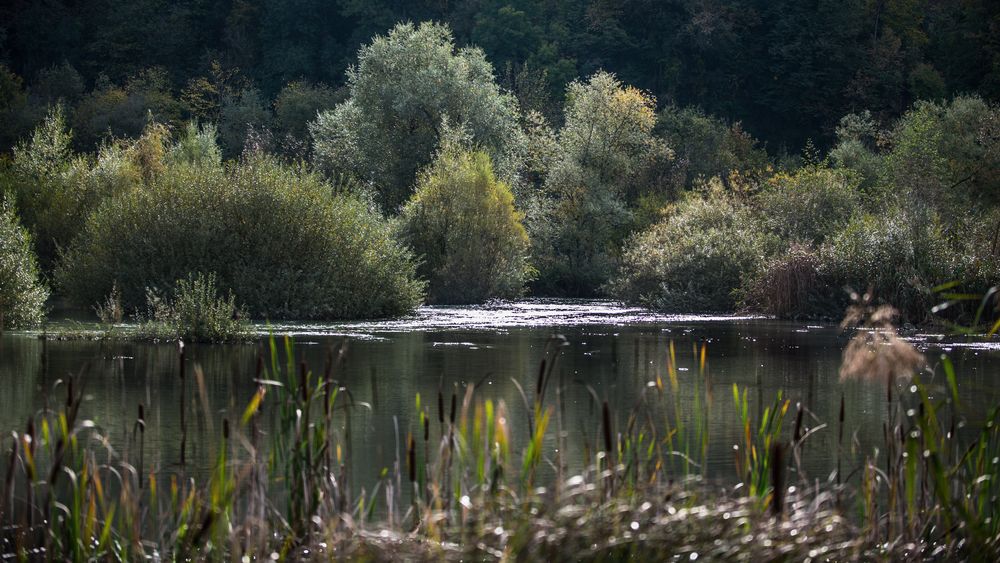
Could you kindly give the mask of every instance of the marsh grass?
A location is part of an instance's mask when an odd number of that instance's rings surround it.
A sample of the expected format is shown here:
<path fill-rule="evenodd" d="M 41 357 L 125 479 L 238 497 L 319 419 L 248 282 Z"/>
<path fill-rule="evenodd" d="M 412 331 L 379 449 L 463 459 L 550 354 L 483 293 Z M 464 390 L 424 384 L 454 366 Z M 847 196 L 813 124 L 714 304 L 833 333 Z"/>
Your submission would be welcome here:
<path fill-rule="evenodd" d="M 270 339 L 253 375 L 258 387 L 241 410 L 221 418 L 209 403 L 204 374 L 196 364 L 190 371 L 179 346 L 179 386 L 197 400 L 178 404 L 182 417 L 199 419 L 217 439 L 205 445 L 215 459 L 207 478 L 190 476 L 183 459 L 171 468 L 148 468 L 143 458 L 146 421 L 141 404 L 129 443 L 110 445 L 101 426 L 78 416 L 86 374 L 58 383 L 67 398 L 60 406 L 40 411 L 2 442 L 5 461 L 0 519 L 0 555 L 22 559 L 125 560 L 148 558 L 183 560 L 339 558 L 354 560 L 653 560 L 677 557 L 731 560 L 988 559 L 999 554 L 1000 414 L 994 409 L 977 432 L 959 431 L 964 423 L 953 367 L 943 358 L 944 388 L 917 375 L 902 386 L 887 382 L 885 444 L 859 461 L 851 459 L 827 481 L 807 480 L 801 470 L 802 444 L 826 425 L 803 428 L 803 412 L 779 394 L 755 416 L 746 389 L 732 388 L 732 406 L 714 396 L 705 346 L 693 348 L 691 360 L 698 368 L 682 373 L 674 345 L 668 351 L 666 377 L 650 380 L 633 408 L 620 412 L 593 393 L 600 413 L 581 452 L 567 449 L 562 412 L 563 390 L 558 363 L 561 339 L 548 345 L 531 389 L 516 383 L 529 416 L 528 432 L 518 436 L 511 425 L 509 405 L 486 395 L 474 384 L 439 391 L 435 401 L 415 396 L 415 417 L 399 420 L 395 459 L 385 470 L 372 469 L 375 486 L 354 488 L 351 472 L 351 414 L 376 407 L 359 401 L 337 379 L 347 344 L 330 350 L 320 372 L 298 360 L 291 339 Z M 706 480 L 704 471 L 713 420 L 732 407 L 744 434 L 735 451 L 735 479 L 722 483 Z M 682 402 L 694 401 L 692 419 L 678 415 Z M 784 420 L 791 410 L 796 417 L 790 432 Z M 843 443 L 844 407 L 837 428 Z"/>

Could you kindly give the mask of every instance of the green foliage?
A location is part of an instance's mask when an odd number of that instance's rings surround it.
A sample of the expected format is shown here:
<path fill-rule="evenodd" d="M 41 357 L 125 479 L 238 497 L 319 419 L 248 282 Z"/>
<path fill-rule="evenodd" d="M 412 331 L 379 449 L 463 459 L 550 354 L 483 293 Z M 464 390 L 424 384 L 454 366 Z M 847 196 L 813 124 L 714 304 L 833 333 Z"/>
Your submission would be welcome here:
<path fill-rule="evenodd" d="M 357 65 L 348 70 L 349 99 L 330 111 L 322 112 L 310 127 L 315 142 L 314 155 L 317 166 L 327 171 L 351 173 L 363 181 L 373 182 L 378 189 L 383 207 L 393 211 L 408 198 L 418 172 L 429 163 L 442 140 L 443 126 L 446 121 L 460 126 L 491 156 L 501 179 L 509 183 L 515 181 L 522 164 L 522 139 L 517 120 L 517 104 L 513 97 L 501 92 L 494 79 L 492 67 L 479 48 L 456 48 L 450 29 L 442 24 L 423 23 L 418 26 L 400 23 L 385 36 L 377 36 L 359 51 Z"/>
<path fill-rule="evenodd" d="M 274 125 L 277 134 L 281 136 L 281 142 L 287 152 L 303 152 L 309 145 L 308 123 L 316 119 L 319 112 L 333 109 L 338 103 L 343 101 L 343 96 L 326 85 L 298 81 L 287 84 L 278 94 L 274 102 Z"/>
<path fill-rule="evenodd" d="M 21 227 L 12 206 L 0 199 L 0 332 L 5 328 L 20 328 L 38 325 L 44 318 L 44 305 L 49 292 L 40 281 L 38 268 L 27 231 Z"/>
<path fill-rule="evenodd" d="M 520 296 L 532 271 L 527 262 L 529 246 L 528 237 L 521 223 L 523 214 L 515 210 L 513 194 L 508 186 L 496 179 L 489 156 L 483 152 L 469 152 L 447 146 L 420 179 L 415 194 L 401 212 L 402 236 L 422 259 L 418 272 L 429 281 L 428 298 L 434 303 L 477 303 L 492 298 L 511 298 Z"/>
<path fill-rule="evenodd" d="M 797 170 L 794 174 L 779 173 L 768 179 L 763 190 L 756 196 L 756 204 L 762 221 L 770 230 L 786 240 L 811 244 L 819 244 L 832 233 L 838 232 L 850 219 L 861 203 L 856 181 L 852 174 L 845 171 L 816 166 L 809 166 Z"/>
<path fill-rule="evenodd" d="M 254 88 L 247 88 L 236 92 L 224 94 L 221 99 L 219 122 L 219 140 L 224 154 L 230 158 L 238 156 L 244 149 L 248 136 L 267 127 L 271 119 L 271 114 L 267 110 L 259 91 Z"/>
<path fill-rule="evenodd" d="M 43 69 L 37 74 L 30 87 L 31 96 L 38 98 L 42 103 L 49 105 L 56 104 L 69 104 L 78 101 L 84 92 L 84 80 L 77 70 L 65 62 Z"/>
<path fill-rule="evenodd" d="M 217 142 L 217 130 L 214 125 L 208 124 L 200 126 L 194 121 L 189 121 L 166 155 L 167 162 L 171 164 L 185 164 L 218 167 L 222 165 L 222 155 Z"/>
<path fill-rule="evenodd" d="M 914 203 L 934 209 L 953 207 L 967 208 L 982 203 L 997 204 L 997 194 L 1000 189 L 1000 109 L 976 97 L 958 97 L 949 102 L 919 102 L 899 120 L 892 132 L 892 149 L 886 156 L 887 166 L 893 183 Z"/>
<path fill-rule="evenodd" d="M 613 273 L 621 240 L 625 238 L 631 217 L 626 202 L 636 180 L 668 152 L 662 142 L 653 135 L 655 99 L 633 87 L 624 85 L 609 73 L 599 72 L 585 82 L 576 81 L 568 87 L 564 126 L 559 132 L 556 150 L 541 197 L 530 203 L 529 228 L 537 248 L 537 264 L 540 271 L 539 289 L 581 296 L 593 294 Z"/>
<path fill-rule="evenodd" d="M 0 64 L 0 125 L 0 152 L 8 152 L 22 137 L 30 132 L 38 118 L 39 109 L 37 105 L 30 104 L 27 94 L 24 89 L 22 78 L 10 70 L 6 65 Z"/>
<path fill-rule="evenodd" d="M 620 271 L 607 290 L 617 298 L 675 312 L 708 311 L 732 311 L 736 307 L 739 289 L 761 269 L 767 257 L 774 253 L 778 245 L 776 237 L 766 233 L 754 219 L 754 212 L 739 200 L 724 192 L 719 182 L 715 180 L 704 194 L 692 193 L 664 210 L 662 219 L 648 230 L 636 235 L 626 243 Z"/>
<path fill-rule="evenodd" d="M 184 104 L 174 96 L 168 77 L 163 69 L 154 67 L 141 70 L 130 78 L 121 86 L 106 82 L 100 83 L 75 106 L 71 120 L 75 134 L 75 144 L 78 149 L 90 150 L 111 139 L 138 138 L 150 123 L 180 123 L 185 109 Z"/>
<path fill-rule="evenodd" d="M 235 298 L 231 291 L 226 297 L 219 297 L 214 274 L 203 275 L 198 273 L 176 281 L 172 296 L 162 297 L 150 289 L 147 293 L 147 317 L 139 324 L 138 338 L 162 340 L 178 340 L 213 343 L 246 340 L 251 336 L 251 330 L 244 311 L 237 307 Z"/>
<path fill-rule="evenodd" d="M 745 177 L 758 175 L 769 167 L 767 152 L 760 147 L 757 141 L 743 129 L 740 123 L 728 124 L 721 119 L 705 114 L 701 109 L 693 107 L 681 107 L 670 105 L 657 114 L 656 134 L 661 135 L 675 154 L 673 165 L 680 175 L 681 187 L 692 187 L 697 180 L 707 180 L 713 177 L 718 177 L 726 181 L 735 173 Z"/>
<path fill-rule="evenodd" d="M 3 180 L 21 212 L 24 225 L 31 232 L 42 269 L 49 270 L 54 266 L 60 250 L 67 247 L 82 227 L 87 216 L 104 198 L 124 190 L 141 181 L 141 168 L 135 163 L 136 149 L 142 142 L 105 145 L 96 157 L 76 156 L 71 151 L 72 134 L 66 128 L 62 110 L 58 106 L 34 132 L 30 141 L 19 144 L 15 149 L 12 163 L 3 173 Z"/>
<path fill-rule="evenodd" d="M 930 222 L 916 221 L 913 216 L 899 209 L 892 209 L 878 214 L 858 214 L 838 233 L 830 237 L 820 252 L 821 259 L 820 274 L 833 295 L 837 288 L 850 288 L 859 293 L 869 291 L 880 302 L 892 304 L 908 319 L 921 320 L 934 303 L 931 289 L 937 285 L 949 281 L 955 265 L 955 257 L 946 240 L 940 224 L 932 218 Z M 844 292 L 839 303 L 841 310 L 848 301 L 848 295 Z"/>
<path fill-rule="evenodd" d="M 108 199 L 92 214 L 55 274 L 61 288 L 79 303 L 97 303 L 118 283 L 125 306 L 133 309 L 144 304 L 146 287 L 169 291 L 177 280 L 191 272 L 215 272 L 220 286 L 230 288 L 252 316 L 276 318 L 351 318 L 396 315 L 411 311 L 420 302 L 423 285 L 415 280 L 415 266 L 408 252 L 392 239 L 388 224 L 359 200 L 349 195 L 332 196 L 330 187 L 306 169 L 281 165 L 272 157 L 249 153 L 240 162 L 227 167 L 171 165 L 146 188 L 128 190 Z"/>

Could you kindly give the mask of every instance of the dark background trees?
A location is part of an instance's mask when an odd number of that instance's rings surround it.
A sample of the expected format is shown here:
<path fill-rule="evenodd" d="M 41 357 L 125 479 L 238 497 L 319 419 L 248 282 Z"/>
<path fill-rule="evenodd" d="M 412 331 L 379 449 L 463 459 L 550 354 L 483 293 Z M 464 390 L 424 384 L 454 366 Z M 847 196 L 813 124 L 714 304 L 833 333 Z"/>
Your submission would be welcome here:
<path fill-rule="evenodd" d="M 574 79 L 604 69 L 654 96 L 660 104 L 697 105 L 710 114 L 739 123 L 773 149 L 797 153 L 808 137 L 821 145 L 832 141 L 837 120 L 846 113 L 868 108 L 880 120 L 895 118 L 917 98 L 944 98 L 959 93 L 976 93 L 989 101 L 1000 98 L 1000 4 L 989 0 L 628 0 L 470 0 L 457 2 L 381 0 L 225 0 L 89 0 L 13 0 L 0 10 L 0 61 L 24 81 L 24 93 L 37 104 L 91 100 L 115 87 L 124 90 L 131 105 L 152 106 L 126 85 L 150 69 L 162 71 L 168 91 L 177 97 L 187 88 L 222 71 L 242 77 L 230 99 L 240 104 L 240 90 L 252 88 L 265 107 L 292 81 L 341 87 L 359 46 L 401 21 L 435 20 L 449 25 L 459 46 L 477 44 L 521 102 L 558 120 L 564 87 Z"/>

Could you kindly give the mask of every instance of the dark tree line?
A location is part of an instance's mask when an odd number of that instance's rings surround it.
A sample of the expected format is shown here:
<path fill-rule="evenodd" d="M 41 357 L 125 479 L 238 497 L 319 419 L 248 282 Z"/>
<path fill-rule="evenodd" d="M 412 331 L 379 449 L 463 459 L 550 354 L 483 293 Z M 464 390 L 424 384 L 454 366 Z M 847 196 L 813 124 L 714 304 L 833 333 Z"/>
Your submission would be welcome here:
<path fill-rule="evenodd" d="M 867 109 L 882 120 L 897 116 L 916 99 L 942 99 L 960 93 L 976 93 L 989 100 L 1000 100 L 1000 3 L 990 0 L 396 0 L 79 0 L 12 0 L 0 8 L 0 61 L 23 80 L 23 87 L 35 100 L 77 102 L 85 93 L 116 85 L 128 96 L 142 91 L 147 99 L 134 101 L 133 106 L 150 106 L 149 93 L 169 93 L 185 103 L 162 111 L 194 114 L 221 110 L 224 100 L 203 109 L 190 101 L 211 93 L 246 111 L 269 106 L 289 82 L 326 85 L 334 91 L 345 82 L 345 71 L 361 45 L 399 21 L 436 20 L 450 24 L 458 43 L 482 46 L 504 85 L 516 93 L 522 105 L 558 119 L 567 82 L 603 68 L 654 95 L 660 104 L 699 105 L 707 112 L 736 121 L 775 150 L 797 151 L 809 137 L 822 144 L 832 141 L 837 120 L 846 113 Z M 2 87 L 0 97 L 10 98 L 10 86 Z M 239 75 L 238 85 L 221 80 Z"/>

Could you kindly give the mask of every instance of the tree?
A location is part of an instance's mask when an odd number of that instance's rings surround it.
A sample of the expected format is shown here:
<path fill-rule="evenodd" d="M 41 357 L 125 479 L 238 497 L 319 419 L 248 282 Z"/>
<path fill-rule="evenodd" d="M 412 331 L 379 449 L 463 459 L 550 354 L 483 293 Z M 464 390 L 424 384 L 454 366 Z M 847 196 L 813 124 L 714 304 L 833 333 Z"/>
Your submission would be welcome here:
<path fill-rule="evenodd" d="M 338 92 L 323 84 L 313 84 L 300 81 L 288 83 L 280 92 L 274 102 L 275 117 L 274 121 L 276 132 L 281 137 L 280 142 L 287 153 L 304 155 L 309 145 L 308 123 L 315 119 L 318 113 L 335 107 L 343 98 Z"/>
<path fill-rule="evenodd" d="M 444 149 L 420 179 L 415 194 L 402 210 L 402 236 L 423 259 L 418 273 L 429 281 L 428 298 L 435 303 L 479 303 L 491 298 L 512 298 L 520 296 L 532 271 L 528 263 L 529 238 L 522 224 L 523 214 L 515 210 L 513 195 L 508 185 L 497 180 L 489 156 L 481 151 L 473 152 L 449 147 Z"/>
<path fill-rule="evenodd" d="M 13 208 L 9 203 L 0 200 L 0 333 L 6 328 L 20 328 L 34 326 L 44 319 L 44 305 L 49 292 L 40 282 L 38 269 L 28 233 L 19 223 Z"/>
<path fill-rule="evenodd" d="M 701 109 L 693 107 L 680 107 L 671 105 L 663 109 L 657 116 L 656 133 L 663 137 L 668 146 L 674 151 L 675 157 L 672 163 L 677 172 L 682 176 L 683 187 L 691 188 L 696 180 L 718 177 L 725 183 L 734 172 L 742 176 L 761 174 L 769 165 L 767 153 L 752 136 L 743 130 L 740 123 L 727 124 L 724 120 L 704 113 Z"/>
<path fill-rule="evenodd" d="M 385 209 L 394 210 L 409 196 L 417 172 L 428 164 L 441 141 L 444 123 L 457 124 L 470 134 L 473 141 L 490 155 L 502 180 L 515 183 L 521 163 L 523 138 L 518 126 L 518 107 L 513 97 L 501 92 L 494 79 L 493 70 L 481 50 L 472 47 L 457 49 L 448 26 L 432 23 L 399 24 L 385 36 L 378 36 L 359 51 L 357 65 L 348 71 L 349 99 L 330 111 L 321 113 L 310 127 L 315 142 L 314 157 L 318 167 L 328 172 L 346 172 L 375 185 Z"/>
<path fill-rule="evenodd" d="M 599 72 L 585 82 L 575 81 L 568 87 L 565 111 L 565 124 L 558 134 L 558 153 L 547 177 L 543 199 L 536 202 L 529 223 L 533 237 L 540 242 L 538 263 L 541 286 L 550 291 L 580 295 L 592 294 L 613 272 L 619 246 L 627 234 L 630 217 L 625 198 L 634 183 L 647 168 L 669 154 L 664 144 L 652 134 L 655 121 L 655 99 L 633 87 L 623 85 L 611 73 Z"/>

